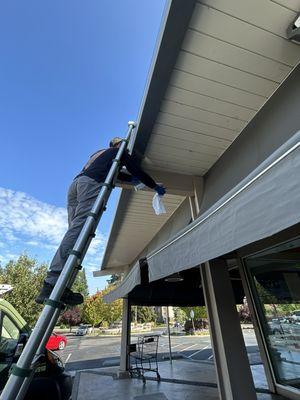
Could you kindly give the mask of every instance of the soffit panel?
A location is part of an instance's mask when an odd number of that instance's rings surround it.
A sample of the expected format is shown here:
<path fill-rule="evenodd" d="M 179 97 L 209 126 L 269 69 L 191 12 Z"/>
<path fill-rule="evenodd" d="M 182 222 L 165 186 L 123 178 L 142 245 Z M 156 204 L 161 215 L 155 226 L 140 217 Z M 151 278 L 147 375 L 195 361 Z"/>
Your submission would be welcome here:
<path fill-rule="evenodd" d="M 148 142 L 143 163 L 144 167 L 156 170 L 162 169 L 172 172 L 179 172 L 192 175 L 204 175 L 224 152 L 252 119 L 300 60 L 300 46 L 288 41 L 286 37 L 286 28 L 295 19 L 300 8 L 299 0 L 286 2 L 265 0 L 254 0 L 250 2 L 242 2 L 235 0 L 204 0 L 197 2 L 174 67 Z"/>
<path fill-rule="evenodd" d="M 229 102 L 233 104 L 242 106 L 250 109 L 256 111 L 260 108 L 261 102 L 265 100 L 266 97 L 259 95 L 246 92 L 242 90 L 225 85 L 221 83 L 212 81 L 180 71 L 174 71 L 170 83 L 171 86 L 175 87 L 196 93 L 203 95 L 209 94 L 209 96 L 213 98 L 217 98 L 223 101 Z"/>
<path fill-rule="evenodd" d="M 271 2 L 275 3 L 289 9 L 290 10 L 297 12 L 299 12 L 300 8 L 300 0 L 271 0 Z"/>
<path fill-rule="evenodd" d="M 250 72 L 244 71 L 232 65 L 232 61 L 228 66 L 212 59 L 207 59 L 199 55 L 193 54 L 186 51 L 182 50 L 179 55 L 175 68 L 175 70 L 179 70 L 187 72 L 193 75 L 205 78 L 231 87 L 240 89 L 250 93 L 257 94 L 267 97 L 271 95 L 276 89 L 279 83 L 271 79 L 267 79 Z"/>
<path fill-rule="evenodd" d="M 104 267 L 107 269 L 131 264 L 141 250 L 146 247 L 151 240 L 166 222 L 184 199 L 182 196 L 170 195 L 164 195 L 164 203 L 167 213 L 159 216 L 155 215 L 152 205 L 153 192 L 139 191 L 132 191 L 127 199 L 126 205 L 126 209 L 119 209 L 115 218 L 119 221 L 117 234 L 115 234 L 113 247 L 107 249 Z"/>
<path fill-rule="evenodd" d="M 216 3 L 220 6 L 223 2 L 223 12 L 203 4 L 199 3 L 196 6 L 190 24 L 190 28 L 196 29 L 221 41 L 245 50 L 279 62 L 286 65 L 293 66 L 298 60 L 297 52 L 295 52 L 295 44 L 285 39 L 287 27 L 296 16 L 294 12 L 290 12 L 290 16 L 286 16 L 287 10 L 279 6 L 274 9 L 274 4 L 266 0 L 256 1 L 258 6 L 254 6 L 255 1 L 248 2 L 244 2 L 233 0 L 219 1 L 215 2 L 210 0 L 206 3 Z M 260 11 L 265 13 L 264 22 L 257 22 L 257 24 L 249 23 L 232 14 L 230 10 L 234 8 L 237 15 L 237 10 L 244 15 L 247 13 L 246 6 L 251 19 L 248 15 L 248 19 L 258 20 L 258 15 Z M 268 30 L 271 22 L 273 25 L 273 18 L 275 19 L 274 23 L 283 35 L 281 36 L 273 33 Z M 264 12 L 261 8 L 260 4 L 264 6 Z"/>
<path fill-rule="evenodd" d="M 287 8 L 281 6 L 278 1 L 273 2 L 269 0 L 252 0 L 249 2 L 245 1 L 241 2 L 234 0 L 218 1 L 220 0 L 202 0 L 197 3 L 209 6 L 211 8 L 223 12 L 227 15 L 235 17 L 254 26 L 275 34 L 284 38 L 286 37 L 286 28 L 294 17 L 295 13 Z M 295 11 L 300 9 L 300 0 L 295 1 L 293 0 L 294 6 L 296 6 Z M 282 0 L 282 5 L 288 6 L 288 1 Z"/>
<path fill-rule="evenodd" d="M 198 108 L 194 106 L 185 105 L 171 101 L 165 100 L 162 104 L 161 108 L 161 112 L 167 114 L 179 117 L 193 121 L 197 121 L 215 127 L 227 128 L 228 130 L 237 131 L 241 130 L 244 126 L 244 122 L 231 117 L 220 115 Z M 153 132 L 157 129 L 161 128 L 162 131 L 170 134 L 173 132 L 174 135 L 180 135 L 183 129 L 171 126 L 167 123 L 161 124 L 156 123 L 154 127 Z M 208 136 L 208 138 L 214 146 L 219 146 L 218 141 Z"/>

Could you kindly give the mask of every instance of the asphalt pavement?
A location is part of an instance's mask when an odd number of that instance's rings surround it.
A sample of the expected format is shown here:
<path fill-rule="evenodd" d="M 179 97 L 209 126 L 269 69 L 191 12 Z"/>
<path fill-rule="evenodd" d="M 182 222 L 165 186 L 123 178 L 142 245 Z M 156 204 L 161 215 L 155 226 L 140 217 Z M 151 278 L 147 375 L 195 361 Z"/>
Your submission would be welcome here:
<path fill-rule="evenodd" d="M 120 336 L 76 336 L 71 334 L 67 336 L 68 342 L 64 350 L 57 352 L 65 363 L 67 371 L 73 371 L 106 367 L 115 366 L 119 365 L 120 349 L 120 344 L 121 340 Z M 213 362 L 213 355 L 209 336 L 171 336 L 172 357 L 177 358 L 185 358 L 197 362 Z M 256 339 L 253 331 L 243 333 L 249 358 L 251 364 L 260 364 L 261 362 L 258 350 Z M 169 344 L 167 335 L 161 335 L 159 339 L 158 361 L 169 360 Z M 137 342 L 137 335 L 132 335 L 131 339 L 131 343 Z M 162 334 L 161 330 L 154 333 Z"/>

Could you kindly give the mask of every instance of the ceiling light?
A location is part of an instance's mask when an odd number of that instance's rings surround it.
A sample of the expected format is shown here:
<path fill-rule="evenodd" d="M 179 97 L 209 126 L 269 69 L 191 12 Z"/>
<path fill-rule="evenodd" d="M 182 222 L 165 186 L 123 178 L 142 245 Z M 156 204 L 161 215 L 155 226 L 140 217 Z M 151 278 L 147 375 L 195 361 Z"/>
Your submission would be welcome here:
<path fill-rule="evenodd" d="M 298 14 L 298 15 L 294 22 L 288 27 L 287 31 L 287 35 L 288 39 L 298 44 L 300 44 L 300 14 Z"/>
<path fill-rule="evenodd" d="M 180 282 L 184 280 L 184 279 L 180 273 L 175 273 L 173 274 L 168 277 L 164 279 L 167 282 L 172 282 L 170 283 Z"/>
<path fill-rule="evenodd" d="M 297 29 L 298 28 L 300 27 L 300 15 L 299 15 L 294 23 L 294 25 Z"/>

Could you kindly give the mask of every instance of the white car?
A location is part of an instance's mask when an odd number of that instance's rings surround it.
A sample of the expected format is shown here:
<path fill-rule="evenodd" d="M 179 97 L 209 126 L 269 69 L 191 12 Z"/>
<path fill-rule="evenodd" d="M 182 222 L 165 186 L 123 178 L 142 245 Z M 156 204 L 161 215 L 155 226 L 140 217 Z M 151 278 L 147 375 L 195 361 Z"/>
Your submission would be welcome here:
<path fill-rule="evenodd" d="M 300 310 L 296 310 L 292 312 L 291 317 L 294 321 L 295 322 L 300 323 Z"/>
<path fill-rule="evenodd" d="M 76 335 L 81 336 L 83 336 L 87 334 L 91 333 L 92 329 L 92 327 L 88 325 L 80 325 L 77 330 L 76 333 Z"/>

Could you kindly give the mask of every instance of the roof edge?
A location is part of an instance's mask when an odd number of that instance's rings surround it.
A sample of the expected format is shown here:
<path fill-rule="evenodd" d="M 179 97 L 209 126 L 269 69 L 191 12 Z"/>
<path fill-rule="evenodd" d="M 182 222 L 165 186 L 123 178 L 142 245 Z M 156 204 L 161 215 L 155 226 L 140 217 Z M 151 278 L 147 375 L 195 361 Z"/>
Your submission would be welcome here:
<path fill-rule="evenodd" d="M 151 65 L 138 117 L 138 124 L 131 145 L 132 150 L 140 161 L 144 153 L 150 137 L 162 101 L 170 80 L 171 74 L 177 59 L 188 26 L 197 0 L 169 0 L 166 5 L 162 23 Z"/>
<path fill-rule="evenodd" d="M 138 117 L 138 124 L 130 143 L 131 150 L 133 150 L 140 161 L 144 153 L 157 115 L 159 111 L 161 102 L 165 93 L 170 79 L 171 72 L 176 62 L 176 60 L 197 0 L 167 0 L 158 37 L 151 64 Z M 122 190 L 119 199 L 112 226 L 110 232 L 105 250 L 100 270 L 106 269 L 106 262 L 111 250 L 111 239 L 116 233 L 120 225 L 120 221 L 117 222 L 118 212 L 121 207 L 125 208 L 130 196 L 127 190 Z"/>

